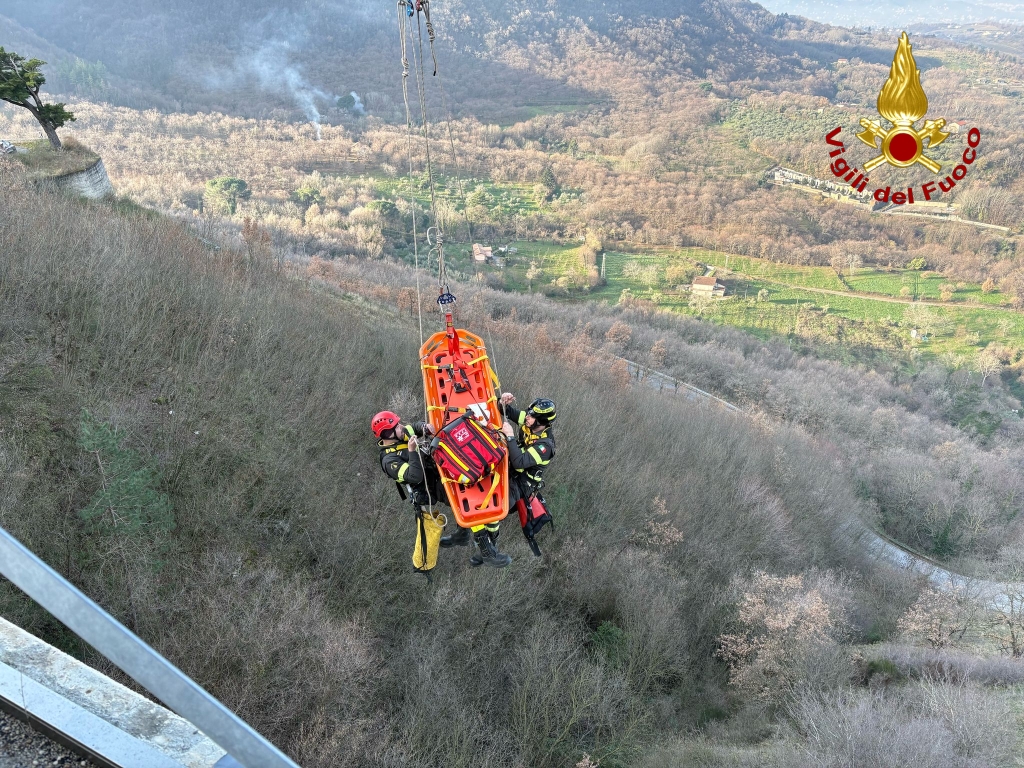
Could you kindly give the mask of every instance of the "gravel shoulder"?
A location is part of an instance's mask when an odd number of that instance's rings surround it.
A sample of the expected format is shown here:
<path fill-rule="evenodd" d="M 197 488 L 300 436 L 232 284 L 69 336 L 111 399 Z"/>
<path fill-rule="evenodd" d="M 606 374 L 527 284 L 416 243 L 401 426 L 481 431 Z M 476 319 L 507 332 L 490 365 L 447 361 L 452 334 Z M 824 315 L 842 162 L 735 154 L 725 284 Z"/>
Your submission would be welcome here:
<path fill-rule="evenodd" d="M 96 768 L 94 763 L 73 753 L 34 730 L 27 724 L 0 710 L 0 768 L 38 768 L 43 766 L 65 768 Z"/>

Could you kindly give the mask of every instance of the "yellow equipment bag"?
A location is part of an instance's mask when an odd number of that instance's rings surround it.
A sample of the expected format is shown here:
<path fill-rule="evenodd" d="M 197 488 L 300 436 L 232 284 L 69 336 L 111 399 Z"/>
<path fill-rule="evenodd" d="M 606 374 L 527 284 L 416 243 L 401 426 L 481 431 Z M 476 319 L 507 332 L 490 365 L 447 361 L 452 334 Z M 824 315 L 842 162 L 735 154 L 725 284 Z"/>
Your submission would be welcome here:
<path fill-rule="evenodd" d="M 416 571 L 427 575 L 436 565 L 440 539 L 447 521 L 446 516 L 438 512 L 431 513 L 421 509 L 417 514 L 417 534 L 412 561 Z"/>

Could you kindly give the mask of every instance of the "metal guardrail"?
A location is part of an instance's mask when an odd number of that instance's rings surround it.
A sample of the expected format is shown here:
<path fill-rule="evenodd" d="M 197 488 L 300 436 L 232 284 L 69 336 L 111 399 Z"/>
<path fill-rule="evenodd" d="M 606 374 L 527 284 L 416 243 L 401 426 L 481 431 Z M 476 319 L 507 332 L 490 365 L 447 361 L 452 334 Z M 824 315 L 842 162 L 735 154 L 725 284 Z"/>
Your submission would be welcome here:
<path fill-rule="evenodd" d="M 675 392 L 682 390 L 692 396 L 711 401 L 731 411 L 742 413 L 747 413 L 737 406 L 694 386 L 625 358 L 613 356 L 617 360 L 626 363 L 628 374 L 639 382 L 646 382 L 651 386 L 663 391 L 669 390 Z"/>
<path fill-rule="evenodd" d="M 245 768 L 299 768 L 296 764 L 212 696 L 145 643 L 20 543 L 4 529 L 0 527 L 0 572 L 79 636 L 149 691 L 174 712 L 189 721 Z"/>

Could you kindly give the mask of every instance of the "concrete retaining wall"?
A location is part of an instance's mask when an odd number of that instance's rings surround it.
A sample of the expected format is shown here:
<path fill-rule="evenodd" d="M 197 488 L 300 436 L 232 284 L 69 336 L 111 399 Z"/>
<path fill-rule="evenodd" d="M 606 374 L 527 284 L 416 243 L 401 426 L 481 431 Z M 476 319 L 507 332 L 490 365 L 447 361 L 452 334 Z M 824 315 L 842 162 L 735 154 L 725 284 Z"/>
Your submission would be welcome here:
<path fill-rule="evenodd" d="M 61 741 L 94 758 L 99 764 L 124 768 L 219 768 L 238 764 L 189 722 L 0 618 L 0 705 L 34 724 L 42 724 L 44 732 L 60 736 Z"/>
<path fill-rule="evenodd" d="M 46 180 L 47 185 L 65 192 L 90 199 L 101 199 L 115 195 L 115 191 L 110 181 L 102 159 L 83 171 L 56 177 Z"/>

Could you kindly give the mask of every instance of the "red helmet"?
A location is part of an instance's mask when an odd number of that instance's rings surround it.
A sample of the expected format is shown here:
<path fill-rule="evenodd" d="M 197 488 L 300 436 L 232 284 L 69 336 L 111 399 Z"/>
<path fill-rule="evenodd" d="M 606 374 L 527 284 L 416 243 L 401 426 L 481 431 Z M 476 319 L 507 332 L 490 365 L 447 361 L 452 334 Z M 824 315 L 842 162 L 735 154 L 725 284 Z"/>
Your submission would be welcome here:
<path fill-rule="evenodd" d="M 384 433 L 395 428 L 400 422 L 398 415 L 390 411 L 383 411 L 376 414 L 371 421 L 371 429 L 373 433 L 378 439 L 382 439 Z"/>

